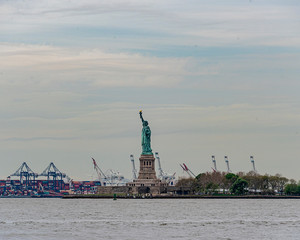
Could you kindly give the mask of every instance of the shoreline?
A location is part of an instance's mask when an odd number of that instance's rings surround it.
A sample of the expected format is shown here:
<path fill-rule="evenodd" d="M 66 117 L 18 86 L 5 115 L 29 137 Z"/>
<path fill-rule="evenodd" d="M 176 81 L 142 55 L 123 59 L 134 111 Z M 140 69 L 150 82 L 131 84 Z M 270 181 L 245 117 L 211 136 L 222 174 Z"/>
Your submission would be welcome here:
<path fill-rule="evenodd" d="M 116 199 L 300 199 L 300 196 L 278 196 L 264 195 L 256 196 L 258 195 L 240 196 L 215 196 L 209 195 L 211 196 L 195 195 L 183 195 L 169 196 L 165 195 L 145 196 L 129 196 L 119 195 L 119 197 L 116 193 Z M 112 195 L 66 195 L 61 198 L 65 199 L 112 199 L 115 197 Z"/>

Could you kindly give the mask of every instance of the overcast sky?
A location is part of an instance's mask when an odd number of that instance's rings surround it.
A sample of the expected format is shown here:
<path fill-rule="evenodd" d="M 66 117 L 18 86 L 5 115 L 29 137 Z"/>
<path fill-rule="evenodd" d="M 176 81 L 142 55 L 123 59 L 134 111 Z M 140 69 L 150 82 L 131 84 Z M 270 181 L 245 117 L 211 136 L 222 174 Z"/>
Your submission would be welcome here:
<path fill-rule="evenodd" d="M 3 179 L 14 172 L 25 160 L 34 172 L 41 173 L 51 161 L 63 172 L 77 180 L 87 180 L 95 177 L 91 157 L 95 158 L 103 171 L 110 169 L 118 170 L 128 178 L 132 177 L 129 155 L 134 154 L 137 168 L 141 147 L 141 123 L 138 113 L 142 108 L 144 119 L 149 121 L 152 132 L 152 149 L 160 153 L 163 170 L 184 177 L 180 163 L 186 163 L 195 174 L 212 170 L 211 155 L 216 155 L 218 170 L 226 170 L 223 156 L 227 155 L 233 172 L 251 171 L 250 155 L 254 156 L 258 172 L 272 174 L 279 173 L 289 178 L 300 179 L 300 0 L 247 0 L 143 1 L 53 0 L 49 1 L 33 0 L 0 0 L 0 162 L 0 178 Z"/>

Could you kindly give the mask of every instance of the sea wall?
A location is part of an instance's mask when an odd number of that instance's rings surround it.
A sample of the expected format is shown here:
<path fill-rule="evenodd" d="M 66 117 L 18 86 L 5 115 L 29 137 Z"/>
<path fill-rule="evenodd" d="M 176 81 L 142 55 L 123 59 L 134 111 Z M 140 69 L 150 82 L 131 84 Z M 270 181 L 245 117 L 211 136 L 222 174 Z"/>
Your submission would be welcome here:
<path fill-rule="evenodd" d="M 127 186 L 99 186 L 97 189 L 97 194 L 105 194 L 122 193 L 128 193 L 129 191 L 129 187 Z"/>

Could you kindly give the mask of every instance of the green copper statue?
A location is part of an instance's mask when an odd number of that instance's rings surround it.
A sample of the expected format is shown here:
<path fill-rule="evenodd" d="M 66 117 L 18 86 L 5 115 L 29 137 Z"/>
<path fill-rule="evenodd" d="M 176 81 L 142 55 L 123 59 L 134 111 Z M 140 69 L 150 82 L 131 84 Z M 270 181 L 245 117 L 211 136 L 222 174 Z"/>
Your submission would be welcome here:
<path fill-rule="evenodd" d="M 151 147 L 151 131 L 149 126 L 148 125 L 148 121 L 144 121 L 143 117 L 142 116 L 142 111 L 141 109 L 139 113 L 142 121 L 143 126 L 142 133 L 142 155 L 153 155 Z"/>

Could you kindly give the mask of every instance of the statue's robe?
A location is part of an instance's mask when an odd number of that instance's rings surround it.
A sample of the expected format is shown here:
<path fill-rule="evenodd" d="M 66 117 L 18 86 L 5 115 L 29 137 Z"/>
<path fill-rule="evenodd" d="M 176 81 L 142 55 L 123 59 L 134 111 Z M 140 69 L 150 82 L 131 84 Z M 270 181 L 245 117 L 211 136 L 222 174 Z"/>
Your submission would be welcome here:
<path fill-rule="evenodd" d="M 151 144 L 151 131 L 149 126 L 144 126 L 142 130 L 142 146 L 143 154 L 147 154 L 147 153 L 151 154 L 152 153 Z"/>

